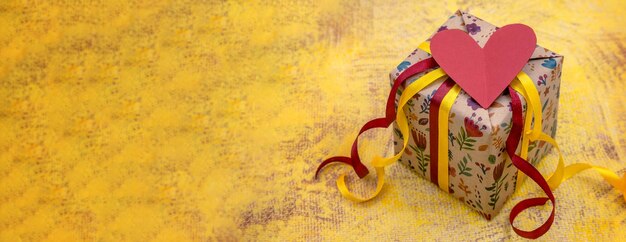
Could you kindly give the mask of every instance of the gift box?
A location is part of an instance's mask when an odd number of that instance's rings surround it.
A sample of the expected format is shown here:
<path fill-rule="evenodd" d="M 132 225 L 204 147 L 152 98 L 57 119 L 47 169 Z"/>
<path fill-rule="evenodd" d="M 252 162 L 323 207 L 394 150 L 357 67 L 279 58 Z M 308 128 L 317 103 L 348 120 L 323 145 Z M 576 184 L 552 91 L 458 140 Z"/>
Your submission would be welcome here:
<path fill-rule="evenodd" d="M 490 106 L 484 108 L 464 90 L 460 91 L 450 108 L 448 119 L 447 156 L 448 160 L 447 188 L 448 192 L 476 210 L 486 218 L 490 219 L 495 216 L 518 186 L 518 169 L 512 163 L 505 150 L 506 141 L 512 127 L 511 96 L 506 92 L 496 98 Z M 399 161 L 418 175 L 435 183 L 438 181 L 437 173 L 431 158 L 438 154 L 433 154 L 433 137 L 437 136 L 431 132 L 433 128 L 432 107 L 438 90 L 443 86 L 445 78 L 441 78 L 420 91 L 404 107 L 410 129 L 410 137 L 408 147 L 403 153 Z M 522 69 L 532 80 L 539 93 L 542 115 L 541 130 L 552 137 L 556 134 L 560 80 L 563 56 L 537 45 L 530 58 Z M 491 24 L 464 11 L 457 11 L 437 31 L 457 29 L 465 32 L 482 48 L 498 28 Z M 413 65 L 432 56 L 423 48 L 417 48 L 389 74 L 392 85 L 402 73 Z M 551 147 L 541 140 L 528 143 L 527 160 L 535 165 L 547 154 Z M 396 153 L 401 152 L 404 137 L 394 122 L 394 144 Z M 403 86 L 407 86 L 428 72 L 422 72 L 408 79 Z M 403 90 L 402 86 L 396 96 L 396 105 Z M 526 100 L 522 99 L 522 108 L 526 110 Z M 522 144 L 515 151 L 519 154 Z"/>
<path fill-rule="evenodd" d="M 621 176 L 606 168 L 584 163 L 577 163 L 566 166 L 555 139 L 560 80 L 563 57 L 536 44 L 537 40 L 533 29 L 523 24 L 513 24 L 497 27 L 462 11 L 456 11 L 437 32 L 424 42 L 390 73 L 392 87 L 387 100 L 385 116 L 368 121 L 363 125 L 353 143 L 350 156 L 336 156 L 325 159 L 316 170 L 316 177 L 323 167 L 335 162 L 349 165 L 360 178 L 367 176 L 370 171 L 359 158 L 358 144 L 359 136 L 368 130 L 388 127 L 393 123 L 395 152 L 392 156 L 384 158 L 377 156 L 371 160 L 371 166 L 376 170 L 377 186 L 374 192 L 365 197 L 352 193 L 345 182 L 345 175 L 338 176 L 337 186 L 342 195 L 348 199 L 357 202 L 369 201 L 381 193 L 385 180 L 385 167 L 399 161 L 419 175 L 435 184 L 443 191 L 451 194 L 476 210 L 487 219 L 492 219 L 526 176 L 539 186 L 545 195 L 520 201 L 510 210 L 509 221 L 515 233 L 525 238 L 535 239 L 546 233 L 554 222 L 556 210 L 556 199 L 552 191 L 558 188 L 562 182 L 585 170 L 595 170 L 612 186 L 622 193 L 626 202 L 626 173 Z M 546 205 L 549 200 L 553 209 L 548 218 L 537 228 L 527 231 L 514 226 L 514 220 L 523 211 L 532 207 Z M 560 156 L 556 168 L 550 176 L 544 176 L 534 167 L 548 152 L 553 146 Z"/>

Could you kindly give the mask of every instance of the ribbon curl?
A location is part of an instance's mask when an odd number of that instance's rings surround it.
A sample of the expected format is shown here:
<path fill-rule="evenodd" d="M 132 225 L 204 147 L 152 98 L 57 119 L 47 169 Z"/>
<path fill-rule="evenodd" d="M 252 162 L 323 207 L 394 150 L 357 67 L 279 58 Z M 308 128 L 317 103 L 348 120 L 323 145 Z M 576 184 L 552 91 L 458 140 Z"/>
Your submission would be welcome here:
<path fill-rule="evenodd" d="M 358 137 L 366 131 L 376 128 L 387 128 L 395 119 L 396 114 L 395 105 L 395 96 L 400 86 L 404 84 L 410 77 L 438 66 L 433 58 L 428 58 L 415 64 L 410 67 L 397 77 L 387 99 L 386 112 L 386 116 L 384 117 L 375 119 L 368 122 L 362 127 L 354 141 L 351 150 L 351 157 L 339 156 L 332 157 L 325 160 L 318 166 L 315 175 L 316 179 L 321 170 L 326 166 L 332 163 L 339 162 L 349 165 L 353 168 L 356 174 L 361 178 L 365 177 L 369 172 L 367 168 L 360 160 L 358 149 Z"/>
<path fill-rule="evenodd" d="M 506 142 L 506 151 L 512 162 L 518 168 L 517 187 L 519 187 L 525 176 L 530 177 L 543 190 L 547 197 L 541 197 L 526 199 L 515 205 L 511 211 L 509 218 L 513 230 L 522 237 L 533 239 L 540 237 L 548 231 L 554 220 L 556 208 L 555 198 L 552 192 L 564 181 L 578 173 L 588 169 L 596 170 L 606 181 L 623 194 L 626 202 L 626 173 L 620 178 L 617 174 L 605 168 L 584 163 L 580 163 L 564 166 L 562 154 L 555 140 L 542 131 L 542 111 L 538 92 L 531 78 L 525 72 L 520 72 L 510 85 L 507 92 L 511 95 L 512 118 L 512 127 Z M 403 109 L 407 102 L 422 89 L 439 79 L 447 76 L 445 72 L 439 68 L 428 73 L 406 87 L 399 100 L 397 111 L 394 106 L 395 96 L 399 88 L 409 77 L 439 66 L 431 57 L 415 64 L 403 72 L 396 80 L 393 85 L 387 101 L 386 116 L 369 121 L 362 127 L 353 144 L 350 157 L 336 156 L 324 160 L 317 170 L 315 176 L 327 165 L 336 162 L 344 163 L 351 166 L 361 179 L 370 172 L 361 162 L 358 152 L 358 136 L 368 130 L 375 128 L 387 128 L 394 120 L 394 115 L 403 138 L 403 147 L 400 152 L 389 158 L 374 157 L 372 164 L 376 171 L 377 179 L 377 186 L 374 194 L 364 198 L 359 197 L 350 192 L 345 182 L 345 175 L 341 175 L 337 180 L 337 185 L 341 194 L 352 201 L 361 202 L 367 201 L 377 196 L 380 192 L 384 184 L 385 167 L 398 160 L 406 148 L 409 140 L 409 126 Z M 430 118 L 438 127 L 431 127 L 431 156 L 436 157 L 431 165 L 431 180 L 443 190 L 448 192 L 447 126 L 450 109 L 460 91 L 460 87 L 453 83 L 451 79 L 447 79 L 438 90 L 436 95 L 444 96 L 440 103 L 431 104 Z M 544 141 L 554 146 L 559 154 L 559 161 L 553 174 L 547 179 L 534 167 L 527 161 L 529 141 Z M 529 231 L 521 230 L 513 225 L 515 218 L 523 211 L 531 207 L 544 205 L 549 199 L 552 204 L 552 210 L 547 220 L 536 229 Z M 522 118 L 522 107 L 521 100 L 517 93 L 525 99 L 527 104 L 526 117 Z M 418 48 L 430 53 L 428 42 L 424 42 Z M 519 156 L 515 152 L 521 140 L 521 150 Z"/>
<path fill-rule="evenodd" d="M 537 169 L 521 157 L 515 154 L 523 129 L 522 108 L 521 102 L 519 96 L 517 96 L 513 88 L 509 87 L 509 91 L 511 99 L 512 117 L 512 127 L 506 142 L 506 150 L 513 163 L 518 169 L 529 177 L 539 185 L 547 196 L 548 197 L 542 197 L 527 199 L 522 201 L 513 207 L 509 217 L 510 222 L 513 229 L 517 234 L 525 238 L 537 238 L 547 232 L 553 223 L 556 207 L 555 198 L 547 182 Z M 531 207 L 543 205 L 547 202 L 548 199 L 552 202 L 552 210 L 547 221 L 537 228 L 531 231 L 522 230 L 514 226 L 513 223 L 517 215 L 522 211 Z"/>
<path fill-rule="evenodd" d="M 555 199 L 552 193 L 561 183 L 578 173 L 588 169 L 596 170 L 603 178 L 617 190 L 622 192 L 626 202 L 626 174 L 621 178 L 615 173 L 605 168 L 584 163 L 578 163 L 567 166 L 564 165 L 564 161 L 562 153 L 558 145 L 554 139 L 543 132 L 541 128 L 542 114 L 538 92 L 530 77 L 522 71 L 510 85 L 509 90 L 511 97 L 513 116 L 513 125 L 507 143 L 507 152 L 512 159 L 514 165 L 519 169 L 518 182 L 520 181 L 519 176 L 523 174 L 527 175 L 541 187 L 548 197 L 542 197 L 527 199 L 514 206 L 510 214 L 509 218 L 511 225 L 516 233 L 523 237 L 533 239 L 540 237 L 547 232 L 553 222 L 556 208 L 555 203 Z M 527 155 L 527 142 L 525 147 L 523 142 L 536 141 L 544 141 L 551 144 L 557 151 L 559 155 L 559 159 L 557 167 L 549 179 L 545 179 L 535 168 L 522 157 L 515 155 L 515 151 L 520 133 L 523 125 L 524 134 L 523 132 L 521 156 Z M 518 214 L 531 207 L 544 205 L 549 199 L 552 203 L 552 210 L 548 219 L 539 227 L 531 231 L 526 231 L 519 229 L 513 225 L 513 223 Z M 515 90 L 522 95 L 527 102 L 527 112 L 526 121 L 522 124 L 521 103 L 518 96 L 513 94 Z M 530 123 L 533 119 L 535 123 L 530 129 Z M 519 188 L 521 183 L 517 183 Z"/>
<path fill-rule="evenodd" d="M 439 79 L 446 76 L 442 69 L 438 68 L 426 74 L 405 88 L 400 98 L 397 111 L 396 120 L 403 138 L 403 148 L 398 153 L 391 157 L 385 158 L 379 156 L 373 157 L 372 164 L 376 168 L 377 182 L 377 187 L 373 195 L 365 198 L 358 197 L 350 192 L 345 183 L 345 175 L 340 176 L 337 181 L 337 185 L 342 195 L 353 201 L 361 202 L 370 200 L 378 195 L 382 189 L 384 182 L 384 168 L 398 160 L 408 145 L 409 137 L 409 128 L 404 109 L 404 107 L 408 102 L 412 98 L 420 91 L 427 86 Z"/>

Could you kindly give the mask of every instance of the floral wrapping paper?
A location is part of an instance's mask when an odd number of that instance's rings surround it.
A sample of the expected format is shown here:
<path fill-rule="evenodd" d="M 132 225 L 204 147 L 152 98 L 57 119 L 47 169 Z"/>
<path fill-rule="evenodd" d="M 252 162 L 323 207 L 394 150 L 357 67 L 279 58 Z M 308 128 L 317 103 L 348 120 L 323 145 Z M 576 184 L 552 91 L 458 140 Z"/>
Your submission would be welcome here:
<path fill-rule="evenodd" d="M 511 127 L 510 95 L 506 94 L 502 95 L 487 109 L 483 109 L 462 90 L 451 108 L 449 119 L 448 151 L 449 165 L 449 193 L 475 209 L 488 220 L 496 215 L 508 198 L 515 190 L 517 178 L 517 168 L 513 166 L 505 151 L 505 143 Z M 429 167 L 430 163 L 429 136 L 429 104 L 436 90 L 443 82 L 443 78 L 418 93 L 405 107 L 410 128 L 409 144 L 399 161 L 425 179 L 430 180 Z M 556 130 L 560 80 L 563 57 L 538 45 L 530 59 L 523 69 L 533 80 L 538 90 L 542 106 L 543 117 L 542 128 L 544 132 L 554 137 Z M 467 32 L 482 48 L 497 27 L 466 12 L 457 11 L 437 30 L 458 29 Z M 401 72 L 417 62 L 430 57 L 429 54 L 420 49 L 416 49 L 389 74 L 392 84 Z M 529 143 L 528 161 L 535 165 L 547 154 L 551 146 L 542 141 Z M 402 147 L 402 136 L 394 122 L 394 151 L 399 152 Z M 407 82 L 408 85 L 425 73 L 410 78 Z M 522 96 L 521 97 L 525 113 L 526 106 Z M 396 103 L 400 96 L 402 88 L 397 95 Z M 519 154 L 520 147 L 516 150 Z"/>

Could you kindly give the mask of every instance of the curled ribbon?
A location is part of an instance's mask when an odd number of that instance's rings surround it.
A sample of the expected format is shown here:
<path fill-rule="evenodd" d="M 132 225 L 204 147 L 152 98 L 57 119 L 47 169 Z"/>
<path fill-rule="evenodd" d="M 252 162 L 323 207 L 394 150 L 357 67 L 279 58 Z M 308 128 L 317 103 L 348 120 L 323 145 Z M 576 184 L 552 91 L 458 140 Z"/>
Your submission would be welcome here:
<path fill-rule="evenodd" d="M 361 202 L 370 200 L 379 194 L 384 184 L 384 168 L 398 160 L 408 145 L 409 137 L 409 128 L 404 109 L 404 107 L 412 97 L 424 88 L 439 79 L 446 76 L 442 69 L 438 68 L 426 74 L 405 88 L 400 98 L 397 111 L 396 120 L 403 138 L 403 148 L 398 153 L 391 157 L 383 158 L 377 156 L 371 161 L 376 170 L 377 180 L 377 187 L 373 195 L 365 198 L 361 198 L 350 192 L 345 183 L 345 175 L 340 176 L 337 181 L 337 185 L 342 195 L 351 200 Z"/>
<path fill-rule="evenodd" d="M 524 72 L 520 72 L 510 86 L 509 91 L 511 94 L 513 117 L 513 125 L 507 143 L 507 152 L 512 159 L 513 163 L 519 170 L 522 174 L 526 174 L 542 188 L 548 197 L 542 197 L 526 199 L 515 205 L 512 210 L 509 217 L 510 222 L 515 232 L 522 237 L 533 239 L 540 237 L 547 232 L 553 222 L 556 208 L 555 199 L 552 193 L 561 183 L 578 173 L 588 169 L 596 170 L 603 178 L 617 190 L 622 192 L 626 202 L 626 174 L 621 178 L 615 173 L 605 168 L 584 163 L 577 163 L 565 167 L 562 154 L 555 140 L 541 130 L 541 124 L 542 116 L 538 92 L 531 79 Z M 521 157 L 515 155 L 515 151 L 522 127 L 521 103 L 518 96 L 513 94 L 514 90 L 521 94 L 527 101 L 528 107 L 526 121 L 524 124 L 523 142 L 534 141 L 544 141 L 554 146 L 559 154 L 559 160 L 556 168 L 554 172 L 547 181 L 541 175 L 533 166 Z M 549 199 L 552 203 L 552 210 L 548 219 L 539 227 L 531 231 L 526 231 L 519 229 L 513 225 L 513 223 L 518 214 L 531 207 L 544 205 Z M 529 128 L 532 119 L 531 112 L 534 117 L 535 123 L 533 129 Z M 527 154 L 527 150 L 522 142 L 522 154 Z"/>
<path fill-rule="evenodd" d="M 399 75 L 396 79 L 388 97 L 386 108 L 386 116 L 382 118 L 377 118 L 366 123 L 359 132 L 352 146 L 351 153 L 351 157 L 339 156 L 332 157 L 325 160 L 319 165 L 317 171 L 316 169 L 315 177 L 317 177 L 320 171 L 326 166 L 332 163 L 339 162 L 352 166 L 356 174 L 361 178 L 365 177 L 369 172 L 360 160 L 358 149 L 358 137 L 366 131 L 376 128 L 387 128 L 395 119 L 396 114 L 395 105 L 395 95 L 401 85 L 405 83 L 408 78 L 432 68 L 437 67 L 437 63 L 432 58 L 428 58 L 413 65 Z"/>
<path fill-rule="evenodd" d="M 554 196 L 552 190 L 556 189 L 561 183 L 578 173 L 588 169 L 596 170 L 605 180 L 615 188 L 623 193 L 626 202 L 626 173 L 621 178 L 615 173 L 605 168 L 582 163 L 564 166 L 562 154 L 555 140 L 542 131 L 542 111 L 538 92 L 531 78 L 525 72 L 520 72 L 510 85 L 508 91 L 511 97 L 512 117 L 512 128 L 506 142 L 506 150 L 513 163 L 518 169 L 518 188 L 526 175 L 541 187 L 547 197 L 530 198 L 522 201 L 514 206 L 510 214 L 509 219 L 514 231 L 522 237 L 534 239 L 539 237 L 547 232 L 553 223 L 556 209 Z M 437 66 L 436 62 L 431 57 L 410 67 L 397 78 L 388 97 L 385 117 L 372 120 L 367 123 L 361 128 L 359 135 L 368 130 L 375 128 L 387 128 L 394 120 L 394 115 L 403 138 L 403 147 L 400 152 L 391 157 L 386 158 L 376 157 L 372 160 L 372 164 L 376 171 L 377 179 L 377 186 L 375 192 L 368 197 L 362 198 L 357 196 L 350 192 L 345 182 L 345 175 L 341 175 L 337 180 L 337 186 L 343 196 L 353 201 L 360 202 L 368 201 L 379 194 L 384 184 L 384 168 L 398 160 L 406 148 L 408 143 L 409 131 L 408 122 L 403 108 L 409 100 L 420 91 L 437 80 L 447 76 L 445 72 L 439 68 L 429 72 L 405 88 L 401 95 L 398 104 L 397 113 L 394 106 L 395 95 L 401 85 L 410 77 Z M 435 102 L 431 104 L 430 118 L 437 127 L 431 126 L 431 143 L 437 142 L 431 145 L 431 180 L 448 193 L 448 164 L 447 147 L 448 143 L 447 130 L 448 118 L 451 107 L 460 92 L 460 87 L 447 78 L 435 95 L 439 95 Z M 545 179 L 536 168 L 527 161 L 529 141 L 544 141 L 554 146 L 559 154 L 559 162 L 555 171 L 549 179 Z M 548 219 L 539 227 L 531 231 L 526 231 L 519 229 L 512 224 L 519 213 L 531 207 L 543 205 L 549 200 L 553 203 L 552 210 Z M 332 157 L 323 161 L 316 171 L 316 177 L 323 167 L 334 162 L 339 162 L 351 165 L 361 179 L 369 173 L 367 169 L 360 161 L 358 153 L 358 135 L 353 144 L 350 157 Z M 522 106 L 520 98 L 514 93 L 519 93 L 527 102 L 526 118 L 522 118 Z M 424 42 L 418 48 L 430 53 L 428 42 Z M 520 155 L 514 153 L 522 139 Z"/>
<path fill-rule="evenodd" d="M 512 117 L 512 127 L 506 142 L 506 150 L 513 163 L 518 169 L 529 177 L 539 185 L 543 190 L 547 197 L 532 198 L 524 200 L 514 206 L 510 214 L 509 219 L 513 229 L 517 234 L 525 238 L 537 238 L 547 232 L 553 223 L 555 214 L 556 207 L 555 198 L 546 181 L 536 168 L 534 167 L 524 159 L 516 154 L 514 154 L 523 131 L 522 108 L 521 102 L 519 96 L 516 95 L 513 88 L 509 87 L 509 91 L 511 99 Z M 526 231 L 519 229 L 513 225 L 515 217 L 524 210 L 531 207 L 545 204 L 548 199 L 552 202 L 552 210 L 547 221 L 539 227 L 531 231 Z"/>

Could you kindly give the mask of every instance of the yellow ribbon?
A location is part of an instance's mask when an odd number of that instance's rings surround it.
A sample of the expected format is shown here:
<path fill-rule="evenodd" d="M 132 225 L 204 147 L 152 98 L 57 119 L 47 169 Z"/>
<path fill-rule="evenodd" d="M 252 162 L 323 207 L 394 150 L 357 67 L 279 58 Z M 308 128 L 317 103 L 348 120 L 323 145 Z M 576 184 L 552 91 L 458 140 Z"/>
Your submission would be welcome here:
<path fill-rule="evenodd" d="M 438 173 L 438 184 L 441 189 L 446 192 L 449 192 L 448 183 L 449 183 L 448 164 L 449 162 L 448 157 L 448 119 L 452 104 L 453 104 L 462 89 L 456 83 L 444 97 L 440 105 L 438 116 L 438 165 L 437 169 Z M 417 47 L 420 49 L 430 54 L 430 42 L 423 42 Z"/>
<path fill-rule="evenodd" d="M 409 140 L 409 128 L 407 118 L 404 111 L 404 107 L 410 99 L 414 97 L 417 93 L 427 86 L 439 79 L 446 76 L 445 72 L 440 67 L 424 75 L 406 87 L 401 96 L 398 104 L 396 120 L 403 138 L 403 147 L 400 152 L 391 157 L 383 158 L 377 156 L 372 160 L 372 164 L 376 170 L 377 180 L 377 187 L 375 191 L 371 196 L 363 198 L 357 196 L 350 192 L 345 182 L 345 175 L 341 175 L 336 182 L 339 189 L 342 195 L 350 200 L 357 202 L 362 202 L 370 200 L 379 194 L 384 184 L 384 167 L 392 164 L 399 159 L 406 148 Z"/>
<path fill-rule="evenodd" d="M 615 173 L 605 168 L 584 163 L 577 163 L 565 167 L 562 154 L 555 140 L 542 131 L 542 114 L 539 94 L 531 78 L 522 71 L 516 77 L 510 85 L 515 90 L 523 96 L 527 104 L 520 154 L 522 158 L 527 160 L 529 141 L 544 141 L 554 146 L 559 154 L 559 161 L 556 169 L 547 181 L 552 190 L 556 189 L 561 183 L 578 173 L 588 169 L 596 170 L 605 180 L 615 188 L 623 193 L 624 198 L 626 202 L 626 174 L 621 178 Z M 377 180 L 377 186 L 375 192 L 371 196 L 364 198 L 359 197 L 350 192 L 345 182 L 345 175 L 341 175 L 337 180 L 337 186 L 344 197 L 356 202 L 362 202 L 370 200 L 379 194 L 384 184 L 385 167 L 398 160 L 406 148 L 409 140 L 409 131 L 408 122 L 403 108 L 409 100 L 421 90 L 438 79 L 446 76 L 445 72 L 440 68 L 426 74 L 405 88 L 398 104 L 396 120 L 403 138 L 403 147 L 400 152 L 391 157 L 383 158 L 377 156 L 372 160 L 372 164 L 376 170 Z M 439 117 L 438 180 L 441 190 L 448 191 L 448 118 L 451 107 L 460 92 L 461 88 L 456 84 L 445 96 L 440 107 Z M 424 42 L 417 47 L 430 54 L 430 42 Z M 517 187 L 520 187 L 521 183 L 525 176 L 522 172 L 518 172 Z M 534 116 L 534 124 L 530 126 Z"/>
<path fill-rule="evenodd" d="M 532 81 L 524 72 L 520 72 L 510 85 L 511 87 L 523 96 L 527 103 L 522 139 L 521 145 L 520 156 L 525 160 L 527 160 L 528 154 L 528 150 L 530 139 L 530 135 L 527 135 L 527 133 L 532 132 L 531 127 L 532 120 L 534 115 L 539 115 L 541 118 L 541 112 L 533 113 L 534 110 L 531 108 L 540 103 L 539 98 L 537 93 L 536 99 L 532 99 L 526 92 L 525 86 L 521 80 L 523 79 L 526 86 L 531 85 L 532 87 L 527 88 L 534 88 Z M 520 187 L 525 178 L 526 177 L 524 173 L 518 170 L 516 191 Z M 535 125 L 535 127 L 541 127 L 539 126 Z"/>
<path fill-rule="evenodd" d="M 417 47 L 420 49 L 426 52 L 426 53 L 431 54 L 430 47 L 430 42 L 423 42 Z"/>
<path fill-rule="evenodd" d="M 542 131 L 542 114 L 538 92 L 532 80 L 525 72 L 520 72 L 510 86 L 522 95 L 527 103 L 527 109 L 525 121 L 524 134 L 522 140 L 522 155 L 527 155 L 529 141 L 543 141 L 552 145 L 557 151 L 559 155 L 559 160 L 556 168 L 552 175 L 547 180 L 551 190 L 555 190 L 562 182 L 583 171 L 588 169 L 592 169 L 596 171 L 610 184 L 617 190 L 622 192 L 626 202 L 626 173 L 620 178 L 616 173 L 605 168 L 584 163 L 577 163 L 565 166 L 562 153 L 558 145 L 554 139 Z M 520 186 L 523 173 L 518 172 L 518 187 Z M 532 116 L 534 116 L 534 124 L 532 129 L 529 127 L 532 120 Z M 522 156 L 525 160 L 527 158 Z"/>
<path fill-rule="evenodd" d="M 452 104 L 453 104 L 459 94 L 461 89 L 459 85 L 455 84 L 444 97 L 441 103 L 438 115 L 438 149 L 438 184 L 441 189 L 446 192 L 449 192 L 448 185 L 448 162 L 449 164 L 448 155 L 448 119 Z"/>

